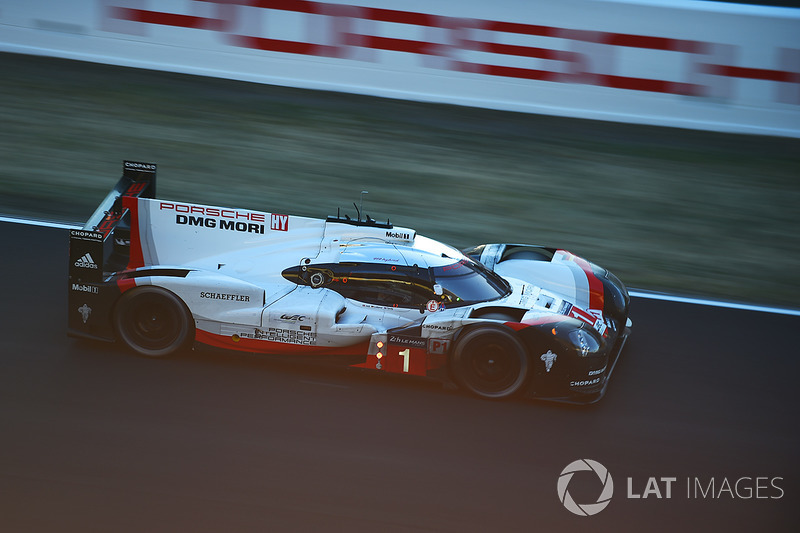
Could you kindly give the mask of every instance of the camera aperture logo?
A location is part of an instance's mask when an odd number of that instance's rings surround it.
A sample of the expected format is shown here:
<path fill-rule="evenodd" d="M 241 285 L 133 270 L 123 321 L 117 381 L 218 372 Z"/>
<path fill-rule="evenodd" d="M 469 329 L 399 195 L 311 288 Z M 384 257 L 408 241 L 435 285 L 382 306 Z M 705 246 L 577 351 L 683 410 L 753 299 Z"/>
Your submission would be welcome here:
<path fill-rule="evenodd" d="M 627 491 L 624 497 L 630 502 L 636 502 L 650 498 L 669 500 L 681 497 L 681 487 L 685 485 L 685 492 L 684 496 L 686 500 L 782 500 L 786 493 L 782 486 L 784 478 L 780 476 L 749 476 L 714 478 L 691 476 L 681 479 L 676 476 L 648 476 L 645 482 L 640 478 L 627 477 Z M 560 502 L 570 512 L 579 516 L 590 516 L 598 514 L 606 508 L 610 502 L 614 491 L 612 476 L 604 465 L 591 459 L 579 459 L 566 466 L 558 478 L 557 491 Z M 599 490 L 599 495 L 594 502 L 578 503 L 572 495 L 576 493 L 580 501 L 591 499 Z M 579 476 L 576 483 L 573 479 L 574 475 L 581 472 L 588 473 Z M 569 485 L 574 482 L 573 490 L 573 494 L 569 490 Z"/>
<path fill-rule="evenodd" d="M 568 464 L 561 473 L 558 480 L 557 487 L 559 499 L 566 509 L 575 514 L 581 516 L 591 516 L 600 512 L 608 506 L 613 495 L 614 486 L 612 477 L 606 468 L 598 462 L 590 459 L 580 459 Z M 582 471 L 593 471 L 597 476 L 602 484 L 602 490 L 596 502 L 580 504 L 575 502 L 568 490 L 568 486 L 575 473 Z"/>

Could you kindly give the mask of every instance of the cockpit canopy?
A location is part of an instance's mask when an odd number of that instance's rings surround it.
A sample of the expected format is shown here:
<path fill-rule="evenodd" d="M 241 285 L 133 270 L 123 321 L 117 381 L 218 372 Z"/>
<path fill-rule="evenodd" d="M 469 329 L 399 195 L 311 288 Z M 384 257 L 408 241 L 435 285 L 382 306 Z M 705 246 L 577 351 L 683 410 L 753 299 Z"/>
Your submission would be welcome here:
<path fill-rule="evenodd" d="M 422 308 L 431 300 L 447 307 L 457 307 L 501 298 L 511 292 L 507 282 L 478 263 L 467 258 L 441 266 L 431 267 L 409 266 L 398 264 L 351 262 L 312 264 L 287 268 L 282 273 L 283 277 L 292 282 L 317 288 L 327 288 L 335 291 L 347 298 L 365 303 L 389 307 Z"/>

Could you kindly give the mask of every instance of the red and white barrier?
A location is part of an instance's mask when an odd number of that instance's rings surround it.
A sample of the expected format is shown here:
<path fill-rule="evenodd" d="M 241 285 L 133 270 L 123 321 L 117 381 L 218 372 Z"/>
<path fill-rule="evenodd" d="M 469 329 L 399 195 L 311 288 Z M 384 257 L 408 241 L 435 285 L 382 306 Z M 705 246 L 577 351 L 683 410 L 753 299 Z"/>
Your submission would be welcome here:
<path fill-rule="evenodd" d="M 275 84 L 538 113 L 714 130 L 800 137 L 800 9 L 744 6 L 685 0 L 561 0 L 497 0 L 493 2 L 364 0 L 359 5 L 338 1 L 280 0 L 31 0 L 0 9 L 0 49 Z"/>

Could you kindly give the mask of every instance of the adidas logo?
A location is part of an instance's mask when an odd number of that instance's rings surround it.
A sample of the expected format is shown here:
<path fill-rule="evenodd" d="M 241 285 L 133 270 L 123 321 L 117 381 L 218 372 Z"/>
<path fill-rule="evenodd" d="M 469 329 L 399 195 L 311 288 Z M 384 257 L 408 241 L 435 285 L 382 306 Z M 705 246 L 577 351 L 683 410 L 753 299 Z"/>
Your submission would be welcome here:
<path fill-rule="evenodd" d="M 87 253 L 79 259 L 74 263 L 75 266 L 80 268 L 97 269 L 99 268 L 89 253 Z"/>

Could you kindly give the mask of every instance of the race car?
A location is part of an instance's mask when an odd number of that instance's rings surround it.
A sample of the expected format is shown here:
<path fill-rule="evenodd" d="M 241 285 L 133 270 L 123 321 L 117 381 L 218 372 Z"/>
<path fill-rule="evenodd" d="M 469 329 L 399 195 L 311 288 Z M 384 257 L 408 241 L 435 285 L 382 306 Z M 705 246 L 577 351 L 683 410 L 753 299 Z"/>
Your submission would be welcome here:
<path fill-rule="evenodd" d="M 360 369 L 426 377 L 453 384 L 478 396 L 495 399 L 519 396 L 583 403 L 593 402 L 601 398 L 631 329 L 628 290 L 612 273 L 562 249 L 522 244 L 485 244 L 462 251 L 418 234 L 412 229 L 376 221 L 356 208 L 356 218 L 339 214 L 322 219 L 156 199 L 156 164 L 124 161 L 122 177 L 82 229 L 70 231 L 68 334 L 120 342 L 142 356 L 163 357 L 201 344 L 217 348 L 295 357 L 310 356 Z"/>

